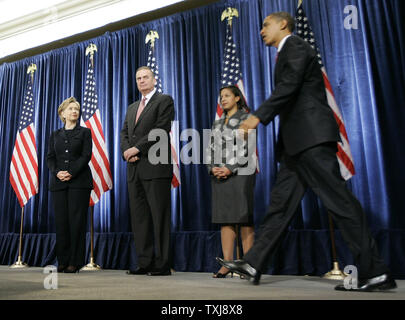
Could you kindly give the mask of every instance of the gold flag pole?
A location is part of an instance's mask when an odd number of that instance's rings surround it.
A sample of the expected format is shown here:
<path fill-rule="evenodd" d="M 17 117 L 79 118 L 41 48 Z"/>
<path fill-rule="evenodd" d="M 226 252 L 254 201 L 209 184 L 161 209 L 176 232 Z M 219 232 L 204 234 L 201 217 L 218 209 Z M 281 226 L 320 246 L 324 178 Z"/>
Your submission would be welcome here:
<path fill-rule="evenodd" d="M 19 245 L 18 258 L 16 262 L 12 265 L 11 264 L 10 268 L 25 268 L 30 266 L 26 263 L 22 261 L 22 247 L 23 233 L 24 213 L 24 207 L 22 207 L 21 216 L 20 228 Z M 37 65 L 33 63 L 27 68 L 27 74 L 30 74 L 32 82 L 33 82 L 34 74 L 37 69 Z"/>
<path fill-rule="evenodd" d="M 333 265 L 333 269 L 324 275 L 323 278 L 334 280 L 343 280 L 346 276 L 339 268 L 339 263 L 338 265 L 337 258 L 335 242 L 334 229 L 332 217 L 331 213 L 328 211 L 329 220 L 329 224 L 331 241 L 332 251 Z"/>
<path fill-rule="evenodd" d="M 90 247 L 91 251 L 90 262 L 85 266 L 80 270 L 87 271 L 97 271 L 101 270 L 101 267 L 94 262 L 94 206 L 91 206 L 90 215 Z M 94 44 L 90 44 L 86 49 L 86 53 L 85 51 L 86 56 L 90 54 L 90 59 L 93 69 L 94 67 L 94 52 L 97 52 L 97 46 Z"/>
<path fill-rule="evenodd" d="M 91 207 L 90 222 L 90 241 L 91 251 L 90 262 L 85 266 L 80 270 L 87 271 L 97 271 L 101 270 L 101 267 L 94 262 L 94 215 L 94 206 Z"/>
<path fill-rule="evenodd" d="M 22 260 L 22 242 L 23 230 L 24 212 L 24 207 L 22 207 L 21 215 L 20 232 L 19 245 L 18 258 L 16 262 L 12 265 L 11 264 L 10 268 L 24 268 L 29 267 L 28 264 L 24 263 Z"/>

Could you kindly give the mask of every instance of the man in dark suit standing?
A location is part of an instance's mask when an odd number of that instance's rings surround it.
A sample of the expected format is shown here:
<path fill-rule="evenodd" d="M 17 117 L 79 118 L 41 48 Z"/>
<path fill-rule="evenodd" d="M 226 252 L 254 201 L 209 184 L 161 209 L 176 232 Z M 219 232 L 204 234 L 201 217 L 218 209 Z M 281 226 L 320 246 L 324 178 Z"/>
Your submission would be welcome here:
<path fill-rule="evenodd" d="M 266 216 L 260 228 L 259 236 L 250 250 L 241 260 L 227 261 L 218 258 L 219 262 L 230 270 L 244 275 L 255 283 L 259 284 L 261 272 L 266 269 L 269 259 L 274 252 L 289 224 L 296 213 L 301 200 L 308 186 L 316 193 L 331 213 L 354 257 L 358 270 L 359 280 L 357 289 L 342 285 L 335 286 L 335 290 L 344 290 L 368 291 L 394 289 L 396 284 L 378 253 L 376 244 L 368 229 L 365 215 L 359 202 L 346 187 L 345 182 L 341 176 L 336 155 L 337 143 L 340 139 L 338 127 L 327 101 L 323 79 L 316 52 L 301 38 L 291 35 L 295 26 L 295 20 L 286 11 L 272 14 L 265 18 L 261 32 L 263 40 L 267 46 L 272 46 L 278 48 L 278 57 L 275 70 L 275 88 L 270 98 L 263 103 L 240 127 L 247 135 L 248 129 L 255 129 L 260 122 L 265 125 L 269 124 L 278 114 L 280 121 L 277 150 L 277 158 L 281 164 L 271 195 L 271 202 Z"/>
<path fill-rule="evenodd" d="M 156 83 L 155 76 L 151 69 L 147 67 L 139 67 L 136 73 L 136 80 L 138 89 L 142 95 L 142 98 L 129 106 L 120 136 L 120 145 L 123 157 L 127 164 L 127 178 L 132 230 L 134 235 L 135 245 L 138 261 L 138 269 L 126 271 L 129 274 L 170 275 L 170 253 L 171 199 L 171 187 L 172 171 L 169 133 L 171 128 L 171 124 L 174 119 L 174 105 L 173 100 L 170 96 L 158 93 L 155 87 Z M 161 146 L 158 157 L 165 160 L 156 164 L 150 159 L 149 150 L 156 142 Z M 166 143 L 161 141 L 155 142 L 147 136 L 154 130 L 165 133 Z"/>

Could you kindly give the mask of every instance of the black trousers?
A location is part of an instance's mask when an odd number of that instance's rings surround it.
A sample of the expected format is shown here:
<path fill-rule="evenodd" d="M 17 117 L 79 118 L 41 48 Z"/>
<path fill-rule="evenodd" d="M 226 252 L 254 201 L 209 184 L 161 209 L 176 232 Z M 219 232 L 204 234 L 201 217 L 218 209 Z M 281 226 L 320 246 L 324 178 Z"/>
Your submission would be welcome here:
<path fill-rule="evenodd" d="M 268 211 L 260 228 L 253 246 L 244 257 L 246 261 L 258 270 L 265 271 L 271 257 L 294 216 L 307 188 L 311 188 L 331 213 L 334 221 L 340 230 L 342 236 L 352 253 L 358 270 L 359 278 L 370 278 L 388 272 L 388 269 L 378 254 L 377 246 L 369 231 L 366 217 L 359 202 L 347 188 L 345 183 L 340 174 L 339 166 L 336 156 L 336 143 L 319 145 L 292 157 L 284 154 L 282 158 L 276 181 L 271 194 L 271 201 Z"/>
<path fill-rule="evenodd" d="M 141 180 L 136 173 L 134 180 L 128 182 L 128 187 L 131 217 L 131 222 L 138 262 L 138 267 L 163 271 L 170 268 L 170 241 L 171 219 L 171 179 L 167 178 L 146 180 Z"/>
<path fill-rule="evenodd" d="M 55 213 L 56 235 L 56 253 L 59 266 L 60 265 L 82 267 L 85 263 L 86 234 L 88 210 L 90 198 L 91 189 L 66 189 L 64 190 L 52 192 Z"/>

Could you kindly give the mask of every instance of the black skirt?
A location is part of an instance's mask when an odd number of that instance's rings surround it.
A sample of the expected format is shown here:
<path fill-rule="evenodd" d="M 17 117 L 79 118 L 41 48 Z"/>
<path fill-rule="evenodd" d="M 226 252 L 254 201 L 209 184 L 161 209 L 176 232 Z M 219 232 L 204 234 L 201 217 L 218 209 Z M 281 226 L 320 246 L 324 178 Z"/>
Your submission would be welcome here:
<path fill-rule="evenodd" d="M 212 223 L 221 224 L 240 224 L 253 225 L 254 194 L 255 180 L 255 174 L 251 175 L 238 175 L 232 176 L 225 180 L 219 180 L 213 177 L 211 178 L 212 194 Z"/>

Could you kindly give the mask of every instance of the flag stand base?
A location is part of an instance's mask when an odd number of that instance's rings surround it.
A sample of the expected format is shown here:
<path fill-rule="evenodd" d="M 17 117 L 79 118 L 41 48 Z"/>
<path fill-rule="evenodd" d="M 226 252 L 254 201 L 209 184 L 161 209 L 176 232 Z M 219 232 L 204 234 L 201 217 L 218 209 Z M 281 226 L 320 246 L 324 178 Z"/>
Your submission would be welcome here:
<path fill-rule="evenodd" d="M 9 267 L 15 269 L 22 268 L 26 268 L 30 266 L 24 262 L 22 262 L 21 257 L 22 256 L 18 256 L 18 260 L 12 265 Z"/>
<path fill-rule="evenodd" d="M 338 262 L 334 262 L 333 265 L 333 270 L 332 270 L 324 275 L 323 278 L 333 280 L 344 280 L 347 275 L 340 270 L 339 267 Z"/>
<path fill-rule="evenodd" d="M 95 263 L 94 262 L 92 257 L 90 260 L 90 263 L 85 266 L 80 270 L 83 271 L 98 271 L 102 270 L 100 266 Z"/>

